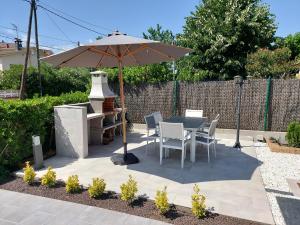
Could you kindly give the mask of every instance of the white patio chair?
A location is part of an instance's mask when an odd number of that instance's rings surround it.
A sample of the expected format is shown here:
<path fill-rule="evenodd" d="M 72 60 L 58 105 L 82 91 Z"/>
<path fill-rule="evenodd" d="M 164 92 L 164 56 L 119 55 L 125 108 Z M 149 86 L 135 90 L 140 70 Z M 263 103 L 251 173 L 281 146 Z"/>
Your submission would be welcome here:
<path fill-rule="evenodd" d="M 216 158 L 216 147 L 215 132 L 218 121 L 219 120 L 213 120 L 211 123 L 207 134 L 203 133 L 197 133 L 196 138 L 196 143 L 197 143 L 208 146 L 207 147 L 208 159 L 208 164 L 210 161 L 210 146 L 213 145 L 214 147 L 214 154 Z"/>
<path fill-rule="evenodd" d="M 162 165 L 162 161 L 164 148 L 169 149 L 174 149 L 180 150 L 182 151 L 181 162 L 181 168 L 185 167 L 184 166 L 184 160 L 186 156 L 186 145 L 189 141 L 185 136 L 184 128 L 182 123 L 173 123 L 161 122 L 159 123 L 160 131 L 160 165 Z"/>
<path fill-rule="evenodd" d="M 159 132 L 159 122 L 162 122 L 163 120 L 163 118 L 161 112 L 157 111 L 159 112 L 154 112 L 153 114 L 157 130 L 158 134 Z"/>
<path fill-rule="evenodd" d="M 146 152 L 147 155 L 148 151 L 148 147 L 149 141 L 154 141 L 154 145 L 156 146 L 156 139 L 160 138 L 159 137 L 159 135 L 157 127 L 155 122 L 155 118 L 153 114 L 151 114 L 144 117 L 147 128 L 147 139 Z M 149 133 L 152 132 L 152 134 Z"/>
<path fill-rule="evenodd" d="M 194 117 L 199 118 L 203 117 L 203 110 L 196 110 L 186 109 L 185 112 L 185 117 Z"/>
<path fill-rule="evenodd" d="M 206 134 L 207 136 L 210 125 L 210 123 L 206 123 L 203 127 L 202 130 L 201 130 L 198 132 L 197 133 L 199 136 L 202 132 L 202 134 Z M 219 121 L 220 115 L 221 114 L 217 114 L 214 120 L 215 120 Z"/>

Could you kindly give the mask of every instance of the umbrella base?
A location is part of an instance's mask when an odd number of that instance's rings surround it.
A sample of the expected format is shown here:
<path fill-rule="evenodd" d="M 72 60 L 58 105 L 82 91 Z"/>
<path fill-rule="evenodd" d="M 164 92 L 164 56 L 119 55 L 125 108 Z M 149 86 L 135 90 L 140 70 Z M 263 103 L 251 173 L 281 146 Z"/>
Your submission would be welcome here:
<path fill-rule="evenodd" d="M 234 148 L 242 149 L 241 148 L 241 146 L 240 142 L 236 142 L 233 147 Z"/>
<path fill-rule="evenodd" d="M 125 158 L 123 154 L 116 154 L 111 157 L 111 161 L 116 165 L 126 165 L 139 163 L 139 159 L 132 153 L 127 153 L 126 157 Z"/>

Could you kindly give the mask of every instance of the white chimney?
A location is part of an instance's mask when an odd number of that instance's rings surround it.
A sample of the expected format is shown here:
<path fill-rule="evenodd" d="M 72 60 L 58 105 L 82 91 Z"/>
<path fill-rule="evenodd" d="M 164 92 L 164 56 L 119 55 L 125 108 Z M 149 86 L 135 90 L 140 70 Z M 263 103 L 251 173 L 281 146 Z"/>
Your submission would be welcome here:
<path fill-rule="evenodd" d="M 90 94 L 88 97 L 93 110 L 96 113 L 103 113 L 103 102 L 108 98 L 116 98 L 115 94 L 111 91 L 108 85 L 107 73 L 103 71 L 93 71 L 95 72 L 91 72 L 92 78 L 92 85 Z"/>

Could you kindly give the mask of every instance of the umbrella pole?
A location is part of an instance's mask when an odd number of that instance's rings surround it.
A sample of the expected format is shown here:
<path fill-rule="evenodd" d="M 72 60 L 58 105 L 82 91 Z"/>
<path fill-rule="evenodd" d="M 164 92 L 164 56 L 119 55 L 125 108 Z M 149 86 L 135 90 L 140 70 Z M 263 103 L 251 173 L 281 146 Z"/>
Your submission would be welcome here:
<path fill-rule="evenodd" d="M 139 159 L 132 153 L 127 153 L 127 148 L 126 129 L 126 123 L 125 112 L 126 114 L 125 105 L 124 87 L 123 74 L 123 66 L 122 59 L 119 59 L 118 63 L 119 75 L 120 93 L 120 97 L 122 112 L 122 131 L 123 137 L 124 153 L 123 155 L 117 154 L 113 155 L 111 158 L 112 162 L 117 165 L 123 165 L 134 164 L 139 162 Z"/>
<path fill-rule="evenodd" d="M 123 79 L 123 72 L 122 74 L 123 68 L 122 62 L 120 59 L 118 63 L 119 75 L 120 93 L 120 97 L 122 112 L 121 117 L 122 115 L 122 133 L 123 137 L 124 153 L 124 159 L 126 162 L 127 156 L 127 142 L 126 133 L 126 129 L 125 106 L 124 86 Z"/>

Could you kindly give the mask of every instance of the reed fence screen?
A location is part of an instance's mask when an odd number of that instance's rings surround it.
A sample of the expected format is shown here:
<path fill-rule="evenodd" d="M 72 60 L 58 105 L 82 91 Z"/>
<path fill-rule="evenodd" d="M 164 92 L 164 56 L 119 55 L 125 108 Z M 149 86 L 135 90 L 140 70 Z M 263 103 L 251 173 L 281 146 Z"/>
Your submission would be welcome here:
<path fill-rule="evenodd" d="M 232 81 L 218 81 L 189 83 L 185 82 L 177 82 L 177 85 L 173 82 L 152 85 L 146 84 L 135 86 L 125 86 L 126 104 L 129 120 L 133 123 L 144 123 L 144 116 L 156 111 L 161 111 L 164 118 L 170 117 L 175 113 L 178 115 L 184 115 L 185 109 L 200 109 L 204 110 L 204 115 L 211 120 L 218 114 L 220 114 L 219 128 L 235 129 L 236 125 L 236 117 L 238 90 L 238 86 L 233 79 Z M 266 130 L 277 131 L 285 131 L 289 122 L 297 120 L 300 121 L 300 80 L 287 80 L 277 79 L 271 80 L 268 110 L 266 114 L 267 84 L 267 80 L 263 79 L 251 79 L 245 80 L 242 89 L 241 114 L 241 129 L 250 130 L 264 130 L 264 120 L 267 120 Z M 118 88 L 115 84 L 112 88 L 117 92 Z"/>

